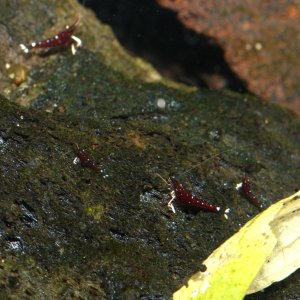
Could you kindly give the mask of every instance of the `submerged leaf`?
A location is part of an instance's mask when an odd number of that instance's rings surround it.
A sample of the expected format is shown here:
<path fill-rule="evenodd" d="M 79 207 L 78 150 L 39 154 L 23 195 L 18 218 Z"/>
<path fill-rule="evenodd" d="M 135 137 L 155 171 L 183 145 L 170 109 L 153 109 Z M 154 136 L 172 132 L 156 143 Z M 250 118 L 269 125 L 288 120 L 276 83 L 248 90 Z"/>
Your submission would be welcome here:
<path fill-rule="evenodd" d="M 300 193 L 298 192 L 289 201 L 285 202 L 283 207 L 270 224 L 272 232 L 276 238 L 277 242 L 275 247 L 249 288 L 247 294 L 253 293 L 261 290 L 272 284 L 274 282 L 280 281 L 287 277 L 300 267 L 300 229 L 300 201 L 295 201 L 300 198 Z"/>
<path fill-rule="evenodd" d="M 203 263 L 207 268 L 205 272 L 199 272 L 192 276 L 188 282 L 188 285 L 181 288 L 173 294 L 174 300 L 193 299 L 242 299 L 246 293 L 251 293 L 262 289 L 276 281 L 281 280 L 297 269 L 300 265 L 296 253 L 299 253 L 300 249 L 299 234 L 295 231 L 299 228 L 300 216 L 300 201 L 296 201 L 300 196 L 300 190 L 299 192 L 274 204 L 244 225 L 239 232 L 234 235 L 230 238 L 211 254 Z M 293 253 L 293 259 L 286 263 L 285 251 Z M 269 264 L 276 269 L 264 267 Z M 275 268 L 282 267 L 281 271 Z M 281 263 L 277 262 L 281 259 Z"/>

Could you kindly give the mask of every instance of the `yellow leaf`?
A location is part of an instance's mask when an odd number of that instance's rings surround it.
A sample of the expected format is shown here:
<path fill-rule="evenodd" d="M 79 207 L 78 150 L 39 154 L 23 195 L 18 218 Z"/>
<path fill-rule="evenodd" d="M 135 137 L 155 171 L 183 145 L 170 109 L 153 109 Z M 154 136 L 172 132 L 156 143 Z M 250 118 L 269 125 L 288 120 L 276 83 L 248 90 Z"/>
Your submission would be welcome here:
<path fill-rule="evenodd" d="M 247 295 L 263 289 L 275 282 L 283 280 L 300 267 L 300 212 L 300 201 L 296 201 L 300 196 L 299 192 L 290 198 L 290 201 L 286 201 L 274 220 L 269 223 L 273 234 L 276 238 L 277 242 L 272 252 L 259 272 L 248 290 Z"/>
<path fill-rule="evenodd" d="M 297 229 L 299 228 L 300 206 L 300 201 L 296 201 L 300 196 L 300 190 L 299 192 L 274 204 L 251 220 L 242 227 L 239 232 L 234 235 L 230 238 L 211 254 L 203 263 L 208 269 L 204 272 L 199 272 L 192 276 L 188 282 L 188 285 L 181 288 L 173 294 L 173 300 L 200 299 L 223 299 L 242 299 L 252 283 L 249 293 L 259 290 L 272 283 L 274 278 L 268 273 L 263 272 L 260 280 L 257 276 L 265 263 L 271 258 L 274 250 L 278 259 L 282 258 L 279 253 L 284 253 L 286 244 L 291 249 L 294 243 L 299 247 L 299 236 L 295 232 L 292 239 L 283 238 L 291 227 L 295 226 L 294 221 L 288 221 L 292 215 L 298 215 L 296 223 L 298 222 Z M 293 261 L 285 274 L 290 274 L 291 269 L 295 270 L 295 262 Z M 280 230 L 282 221 L 284 224 L 284 230 Z M 255 282 L 261 282 L 265 281 L 264 285 L 256 284 Z"/>

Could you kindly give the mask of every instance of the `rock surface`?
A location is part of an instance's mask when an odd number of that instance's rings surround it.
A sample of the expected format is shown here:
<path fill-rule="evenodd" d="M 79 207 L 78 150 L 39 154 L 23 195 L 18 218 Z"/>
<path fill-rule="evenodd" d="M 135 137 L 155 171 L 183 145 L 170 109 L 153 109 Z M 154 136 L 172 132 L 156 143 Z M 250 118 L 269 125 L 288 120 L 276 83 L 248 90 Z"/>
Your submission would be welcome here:
<path fill-rule="evenodd" d="M 299 31 L 300 15 L 299 2 L 283 0 L 277 1 L 244 1 L 232 0 L 228 1 L 170 0 L 156 0 L 164 7 L 176 11 L 179 20 L 187 27 L 200 34 L 207 35 L 214 39 L 221 45 L 225 52 L 225 59 L 240 78 L 246 81 L 251 92 L 269 101 L 283 104 L 300 114 L 299 75 L 300 64 L 298 59 L 299 45 Z"/>
<path fill-rule="evenodd" d="M 9 2 L 0 12 L 1 29 L 7 35 L 1 35 L 2 43 L 1 60 L 13 66 L 17 65 L 26 70 L 23 81 L 17 84 L 2 68 L 0 84 L 4 95 L 0 98 L 0 158 L 1 162 L 0 233 L 0 299 L 168 299 L 186 278 L 198 270 L 201 263 L 212 251 L 235 232 L 258 211 L 234 189 L 246 172 L 251 180 L 253 189 L 265 206 L 293 192 L 299 184 L 300 144 L 299 139 L 300 121 L 288 111 L 274 105 L 263 103 L 258 99 L 233 93 L 191 89 L 163 79 L 152 67 L 137 59 L 133 59 L 120 48 L 108 27 L 100 24 L 94 16 L 73 1 L 16 1 Z M 75 56 L 71 55 L 68 48 L 42 55 L 23 56 L 17 45 L 21 42 L 51 35 L 72 22 L 79 11 L 83 22 L 76 33 L 85 43 Z M 196 212 L 176 205 L 176 215 L 169 211 L 166 205 L 170 198 L 168 186 L 157 174 L 166 179 L 174 174 L 186 187 L 222 209 L 221 213 Z M 291 299 L 300 294 L 299 283 L 300 275 L 297 271 L 293 276 L 256 296 L 282 300 L 282 293 Z M 99 172 L 73 162 L 79 152 L 77 147 L 84 149 L 89 157 L 99 168 Z M 228 221 L 223 215 L 225 208 L 230 208 Z"/>

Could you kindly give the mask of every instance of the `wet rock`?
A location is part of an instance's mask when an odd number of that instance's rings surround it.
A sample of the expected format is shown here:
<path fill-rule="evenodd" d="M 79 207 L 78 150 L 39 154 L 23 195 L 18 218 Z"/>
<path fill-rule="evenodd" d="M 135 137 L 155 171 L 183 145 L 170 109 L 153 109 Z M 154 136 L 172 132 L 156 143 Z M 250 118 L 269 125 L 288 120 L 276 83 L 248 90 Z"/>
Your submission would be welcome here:
<path fill-rule="evenodd" d="M 1 188 L 0 207 L 0 269 L 1 299 L 40 299 L 44 297 L 55 299 L 113 299 L 117 298 L 166 299 L 183 283 L 185 278 L 200 269 L 201 261 L 259 211 L 246 201 L 235 188 L 246 172 L 252 183 L 252 189 L 266 206 L 294 191 L 299 183 L 300 144 L 299 140 L 300 122 L 290 112 L 252 97 L 233 93 L 191 89 L 163 79 L 157 82 L 149 79 L 152 69 L 144 64 L 140 65 L 117 47 L 109 30 L 74 2 L 68 1 L 45 8 L 47 2 L 38 2 L 36 15 L 46 14 L 45 21 L 31 29 L 34 33 L 47 30 L 47 17 L 72 15 L 79 10 L 83 16 L 90 16 L 81 29 L 86 35 L 80 36 L 86 45 L 73 57 L 66 48 L 44 57 L 34 56 L 17 58 L 28 68 L 28 79 L 17 87 L 3 77 L 1 83 L 12 91 L 6 97 L 0 96 L 0 184 Z M 176 215 L 166 207 L 171 195 L 168 186 L 157 174 L 166 179 L 174 174 L 186 187 L 222 209 L 221 213 L 193 212 L 176 206 Z M 92 45 L 96 26 L 103 29 L 98 35 L 107 35 L 111 53 L 106 57 L 100 44 Z M 89 158 L 100 168 L 96 170 L 77 163 L 78 148 L 84 149 Z M 299 290 L 297 272 L 284 290 L 285 295 L 295 295 Z M 264 292 L 272 299 L 282 291 L 282 284 L 278 284 Z M 32 17 L 25 2 L 21 1 L 25 21 Z M 222 215 L 226 208 L 231 208 L 227 219 Z M 13 14 L 18 17 L 21 12 L 17 7 Z M 9 48 L 17 57 L 17 51 Z M 63 111 L 55 110 L 61 106 Z"/>

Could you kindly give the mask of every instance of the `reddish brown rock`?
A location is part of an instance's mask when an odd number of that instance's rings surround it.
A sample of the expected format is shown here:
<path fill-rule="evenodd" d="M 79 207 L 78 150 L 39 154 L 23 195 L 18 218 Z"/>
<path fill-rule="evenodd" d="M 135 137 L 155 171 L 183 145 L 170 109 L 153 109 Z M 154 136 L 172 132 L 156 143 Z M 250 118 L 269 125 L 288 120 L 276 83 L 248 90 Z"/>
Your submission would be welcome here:
<path fill-rule="evenodd" d="M 176 11 L 178 19 L 187 27 L 194 30 L 198 33 L 204 34 L 214 38 L 225 51 L 225 59 L 238 76 L 247 82 L 249 90 L 264 99 L 274 102 L 278 102 L 292 109 L 300 115 L 300 87 L 299 83 L 300 75 L 299 43 L 300 35 L 300 8 L 298 2 L 285 0 L 273 1 L 269 0 L 265 1 L 240 1 L 236 0 L 222 1 L 182 0 L 156 0 L 162 6 Z"/>

